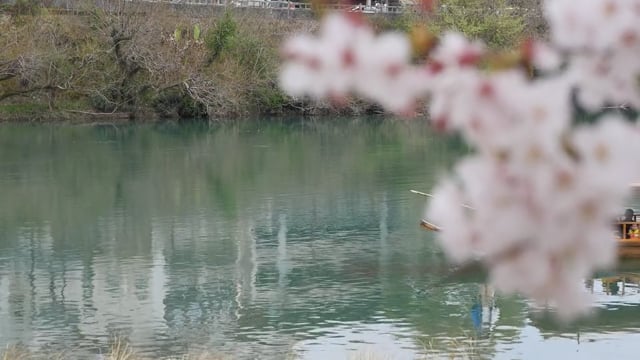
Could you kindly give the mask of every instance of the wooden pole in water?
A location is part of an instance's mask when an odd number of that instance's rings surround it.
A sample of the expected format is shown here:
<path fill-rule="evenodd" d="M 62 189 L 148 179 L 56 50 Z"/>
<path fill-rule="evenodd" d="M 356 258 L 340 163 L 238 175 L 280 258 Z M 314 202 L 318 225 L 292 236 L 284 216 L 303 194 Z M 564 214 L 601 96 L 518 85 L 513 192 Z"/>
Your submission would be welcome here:
<path fill-rule="evenodd" d="M 433 198 L 434 196 L 431 194 L 422 192 L 415 190 L 411 190 L 409 191 L 415 194 L 427 197 L 429 197 Z M 475 209 L 471 206 L 467 204 L 460 204 L 460 206 L 473 210 Z"/>

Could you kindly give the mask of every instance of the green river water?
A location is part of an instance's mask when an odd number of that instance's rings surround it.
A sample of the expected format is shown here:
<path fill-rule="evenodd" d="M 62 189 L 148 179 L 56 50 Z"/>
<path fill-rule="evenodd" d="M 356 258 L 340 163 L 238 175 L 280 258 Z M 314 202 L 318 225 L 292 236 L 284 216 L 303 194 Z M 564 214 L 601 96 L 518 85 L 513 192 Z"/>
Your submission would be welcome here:
<path fill-rule="evenodd" d="M 640 274 L 640 265 L 626 264 L 623 270 L 585 281 L 585 288 L 595 294 L 597 315 L 576 324 L 562 325 L 533 309 L 520 297 L 495 296 L 479 271 L 454 271 L 446 262 L 432 235 L 418 229 L 426 200 L 410 193 L 409 189 L 428 191 L 451 164 L 469 150 L 459 141 L 434 136 L 423 122 L 368 119 L 249 121 L 218 125 L 70 126 L 0 126 L 0 345 L 21 344 L 41 352 L 67 351 L 71 357 L 83 359 L 100 358 L 114 337 L 125 339 L 142 355 L 154 358 L 209 351 L 227 354 L 236 359 L 351 359 L 366 356 L 377 359 L 406 359 L 463 357 L 507 359 L 635 359 L 640 358 Z"/>

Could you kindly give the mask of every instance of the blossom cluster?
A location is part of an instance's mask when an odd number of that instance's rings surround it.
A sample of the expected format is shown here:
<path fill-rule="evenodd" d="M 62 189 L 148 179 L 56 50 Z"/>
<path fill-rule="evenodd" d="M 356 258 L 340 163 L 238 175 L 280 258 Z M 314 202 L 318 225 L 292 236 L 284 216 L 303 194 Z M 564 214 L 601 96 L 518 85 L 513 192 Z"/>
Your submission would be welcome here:
<path fill-rule="evenodd" d="M 409 113 L 414 110 L 416 99 L 426 95 L 428 82 L 422 69 L 408 65 L 411 58 L 411 45 L 406 36 L 398 32 L 390 32 L 377 36 L 369 26 L 352 18 L 339 14 L 331 14 L 326 17 L 318 37 L 307 35 L 298 35 L 290 39 L 283 47 L 283 54 L 286 61 L 281 72 L 280 81 L 282 87 L 292 96 L 309 95 L 318 99 L 327 98 L 339 102 L 349 94 L 354 93 L 370 100 L 378 102 L 387 109 L 396 113 Z"/>
<path fill-rule="evenodd" d="M 456 32 L 444 33 L 423 63 L 412 62 L 409 38 L 399 33 L 377 35 L 365 25 L 338 13 L 327 17 L 318 37 L 299 35 L 285 44 L 286 63 L 281 74 L 281 85 L 292 95 L 339 99 L 353 93 L 378 102 L 393 112 L 410 114 L 423 98 L 429 97 L 429 119 L 439 131 L 460 133 L 476 152 L 456 164 L 452 174 L 442 179 L 432 192 L 434 196 L 427 209 L 427 218 L 441 227 L 439 240 L 447 255 L 455 262 L 481 261 L 488 267 L 492 283 L 503 292 L 524 294 L 538 303 L 556 306 L 560 315 L 570 317 L 585 311 L 590 306 L 580 281 L 597 269 L 613 265 L 618 257 L 612 224 L 629 193 L 629 183 L 640 180 L 640 128 L 614 115 L 602 116 L 596 124 L 576 124 L 575 107 L 593 111 L 620 105 L 640 108 L 640 62 L 635 55 L 640 53 L 640 0 L 547 0 L 544 5 L 551 32 L 549 43 L 530 41 L 521 50 L 522 60 L 543 74 L 534 78 L 522 66 L 488 72 L 482 63 L 490 53 L 480 41 L 471 41 Z"/>

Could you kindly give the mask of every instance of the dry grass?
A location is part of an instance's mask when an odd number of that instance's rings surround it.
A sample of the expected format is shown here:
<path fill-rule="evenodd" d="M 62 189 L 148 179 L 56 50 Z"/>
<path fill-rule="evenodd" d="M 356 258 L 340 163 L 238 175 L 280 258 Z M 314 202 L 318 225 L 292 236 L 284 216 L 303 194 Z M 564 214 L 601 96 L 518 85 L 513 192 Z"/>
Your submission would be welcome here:
<path fill-rule="evenodd" d="M 477 348 L 472 341 L 457 341 L 453 340 L 447 349 L 424 348 L 424 354 L 415 358 L 415 360 L 440 360 L 444 359 L 453 360 L 473 360 L 482 358 Z M 394 355 L 378 351 L 364 350 L 355 352 L 348 357 L 349 360 L 391 360 L 398 359 Z"/>
<path fill-rule="evenodd" d="M 4 350 L 0 352 L 0 360 L 46 360 L 64 360 L 69 357 L 64 354 L 66 353 L 37 353 L 32 351 L 24 345 L 20 344 L 8 345 Z"/>
<path fill-rule="evenodd" d="M 168 360 L 230 360 L 230 358 L 226 356 L 218 354 L 210 353 L 202 353 L 204 354 L 194 355 L 192 354 L 184 355 L 180 357 L 167 359 Z"/>
<path fill-rule="evenodd" d="M 422 358 L 426 359 L 441 359 L 472 360 L 481 358 L 481 350 L 477 343 L 477 340 L 471 337 L 460 339 L 454 338 L 436 342 L 431 339 L 422 342 L 423 346 L 423 351 L 426 355 Z"/>
<path fill-rule="evenodd" d="M 414 360 L 424 360 L 441 359 L 472 360 L 482 358 L 481 349 L 473 338 L 443 340 L 435 342 L 431 339 L 423 342 L 423 355 L 419 356 Z M 116 336 L 111 342 L 108 351 L 101 358 L 105 360 L 233 360 L 233 356 L 211 351 L 189 353 L 178 356 L 158 358 L 152 358 L 137 353 L 127 340 Z M 45 351 L 34 351 L 21 344 L 7 346 L 0 354 L 0 360 L 58 360 L 79 359 L 78 355 L 73 356 L 73 351 L 53 353 Z M 377 349 L 362 349 L 347 355 L 348 360 L 393 360 L 398 358 L 390 353 L 382 352 Z M 300 359 L 300 355 L 291 350 L 283 358 L 287 360 L 293 360 Z"/>
<path fill-rule="evenodd" d="M 392 360 L 395 358 L 394 357 L 388 354 L 381 354 L 381 353 L 370 350 L 360 350 L 350 356 L 349 357 L 350 360 Z"/>
<path fill-rule="evenodd" d="M 0 352 L 0 360 L 59 360 L 76 359 L 79 357 L 62 352 L 56 353 L 33 351 L 23 345 L 10 345 Z M 120 338 L 115 338 L 111 343 L 108 353 L 104 354 L 102 359 L 107 360 L 158 360 L 160 359 L 151 358 L 138 354 L 128 342 Z M 162 358 L 162 360 L 229 360 L 232 358 L 225 355 L 212 352 L 204 352 L 200 353 L 191 353 L 176 357 L 170 357 Z"/>
<path fill-rule="evenodd" d="M 31 352 L 23 346 L 15 345 L 10 345 L 5 348 L 2 353 L 0 359 L 3 360 L 27 360 L 32 358 Z"/>
<path fill-rule="evenodd" d="M 121 338 L 114 338 L 111 343 L 109 350 L 102 358 L 106 360 L 231 360 L 234 358 L 227 355 L 214 352 L 191 353 L 175 357 L 168 357 L 159 359 L 155 358 L 151 358 L 138 354 L 128 342 Z M 471 360 L 481 358 L 478 349 L 472 341 L 454 341 L 445 346 L 450 350 L 443 350 L 437 349 L 430 343 L 425 345 L 425 351 L 426 355 L 416 358 L 416 360 L 444 359 L 454 359 Z M 0 360 L 58 360 L 77 359 L 77 356 L 70 356 L 64 353 L 53 353 L 32 351 L 23 345 L 12 345 L 6 347 L 0 354 Z M 349 355 L 347 359 L 354 360 L 393 360 L 397 358 L 393 354 L 383 353 L 379 351 L 363 349 Z M 292 351 L 285 356 L 285 359 L 290 360 L 299 359 Z"/>
<path fill-rule="evenodd" d="M 110 346 L 110 350 L 106 357 L 106 360 L 135 360 L 138 358 L 129 343 L 120 338 L 115 338 Z"/>

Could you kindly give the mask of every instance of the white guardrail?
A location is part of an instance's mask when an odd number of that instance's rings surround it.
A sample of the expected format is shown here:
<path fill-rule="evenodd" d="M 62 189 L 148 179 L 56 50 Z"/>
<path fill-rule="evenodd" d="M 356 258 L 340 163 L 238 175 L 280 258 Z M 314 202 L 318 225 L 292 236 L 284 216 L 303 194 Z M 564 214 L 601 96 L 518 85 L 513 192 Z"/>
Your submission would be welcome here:
<path fill-rule="evenodd" d="M 132 2 L 159 2 L 180 5 L 220 6 L 226 6 L 248 8 L 278 9 L 283 10 L 312 10 L 313 6 L 309 3 L 296 1 L 270 0 L 154 0 L 128 0 Z M 322 8 L 332 10 L 339 10 L 355 12 L 372 13 L 401 13 L 409 8 L 402 6 L 389 6 L 377 2 L 375 6 L 367 6 L 363 4 L 354 5 L 338 4 L 328 4 L 322 5 Z"/>
<path fill-rule="evenodd" d="M 309 11 L 315 8 L 310 2 L 279 0 L 124 0 L 125 2 L 156 3 L 161 3 L 177 5 L 196 6 L 206 6 L 227 7 L 267 9 L 274 10 L 305 10 Z M 382 3 L 383 0 L 369 0 L 372 6 L 366 6 L 367 0 L 356 0 L 360 4 L 325 4 L 321 5 L 321 9 L 332 10 L 336 10 L 369 14 L 383 13 L 396 14 L 416 11 L 416 7 L 412 5 L 395 5 L 389 6 Z M 525 14 L 529 17 L 536 16 L 541 16 L 539 9 L 520 7 L 482 8 L 471 8 L 463 6 L 440 5 L 440 11 L 449 11 L 455 8 L 461 8 L 463 14 L 488 13 L 494 13 L 498 14 L 504 11 L 511 13 L 516 13 Z M 77 10 L 81 8 L 77 6 L 78 0 L 53 0 L 57 7 L 64 10 L 69 11 Z M 110 8 L 113 4 L 112 0 L 98 0 L 93 3 L 100 7 Z"/>

